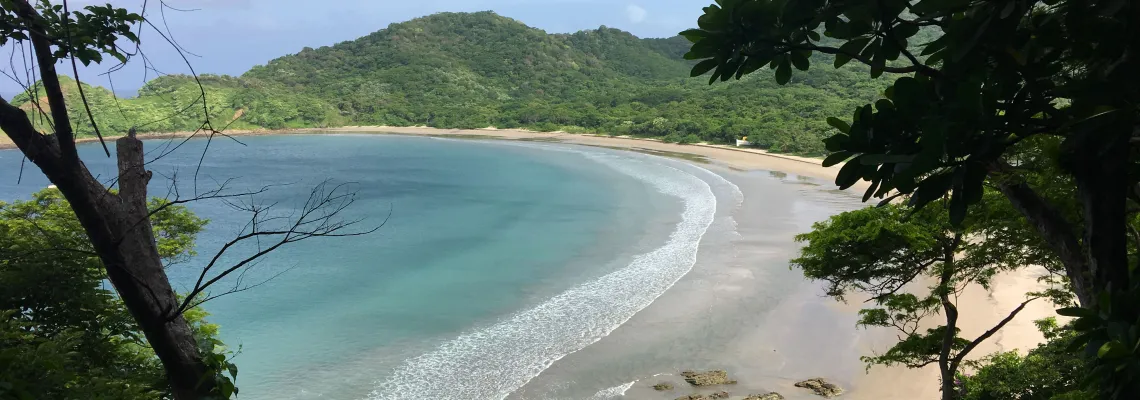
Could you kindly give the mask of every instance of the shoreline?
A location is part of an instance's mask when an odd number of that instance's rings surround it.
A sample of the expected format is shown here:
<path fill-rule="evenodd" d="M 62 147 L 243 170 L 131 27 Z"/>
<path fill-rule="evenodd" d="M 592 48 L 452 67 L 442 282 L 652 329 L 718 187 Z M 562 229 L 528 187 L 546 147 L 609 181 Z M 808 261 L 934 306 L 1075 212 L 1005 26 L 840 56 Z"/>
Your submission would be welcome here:
<path fill-rule="evenodd" d="M 857 329 L 853 322 L 860 303 L 844 304 L 822 297 L 817 285 L 805 281 L 800 289 L 782 300 L 762 317 L 762 329 L 782 332 L 756 332 L 741 330 L 735 339 L 721 344 L 727 349 L 719 356 L 724 364 L 734 365 L 747 355 L 756 353 L 755 347 L 779 348 L 782 358 L 803 360 L 810 367 L 801 367 L 780 380 L 778 391 L 790 398 L 814 398 L 791 388 L 782 380 L 811 378 L 810 364 L 825 374 L 827 363 L 841 362 L 848 368 L 855 367 L 859 372 L 829 378 L 849 387 L 845 399 L 910 399 L 933 398 L 938 395 L 938 375 L 936 365 L 917 370 L 903 367 L 874 367 L 864 374 L 857 356 L 883 351 L 896 341 L 893 331 L 882 329 Z M 733 174 L 720 174 L 726 179 L 743 187 L 756 178 L 747 176 L 749 171 L 771 171 L 773 178 L 780 172 L 814 179 L 819 185 L 803 180 L 787 179 L 787 184 L 803 184 L 803 190 L 834 196 L 824 191 L 836 189 L 832 181 L 838 167 L 822 168 L 820 160 L 728 146 L 699 144 L 679 145 L 650 139 L 556 132 L 547 133 L 512 129 L 442 129 L 419 127 L 352 126 L 340 128 L 232 131 L 225 133 L 234 137 L 301 134 L 381 134 L 549 142 L 600 147 L 646 153 L 674 158 L 697 165 L 710 164 L 730 170 Z M 964 337 L 976 336 L 991 326 L 1022 301 L 1023 293 L 1038 288 L 1032 270 L 1026 269 L 1014 274 L 1004 274 L 996 278 L 991 292 L 976 288 L 966 291 L 960 299 L 959 307 L 967 318 L 959 322 Z M 977 359 L 996 351 L 1028 350 L 1044 340 L 1031 321 L 1053 315 L 1052 307 L 1040 300 L 1032 304 L 1000 332 L 973 352 L 971 359 Z M 809 333 L 821 340 L 841 341 L 845 347 L 842 357 L 833 354 L 821 355 L 809 340 L 797 336 L 804 330 L 819 329 L 819 315 L 836 317 L 830 330 Z M 743 383 L 765 381 L 774 382 L 773 378 L 742 368 L 729 368 L 729 374 Z M 192 131 L 157 134 L 139 134 L 144 141 L 190 137 Z M 763 225 L 757 217 L 738 221 L 742 230 Z M 0 149 L 13 147 L 6 137 L 0 137 Z M 678 387 L 679 391 L 667 393 L 672 398 L 685 393 L 686 388 Z M 753 201 L 764 196 L 763 190 L 753 190 Z M 638 381 L 633 393 L 647 393 Z M 79 143 L 96 142 L 96 138 L 80 138 Z M 822 309 L 832 310 L 822 314 L 807 312 Z M 865 187 L 866 182 L 859 182 L 852 191 Z M 791 243 L 790 237 L 780 237 L 780 241 Z M 747 195 L 743 207 L 749 207 L 750 199 Z M 785 258 L 774 263 L 786 266 Z M 706 365 L 686 366 L 698 370 Z M 670 289 L 677 297 L 683 293 Z M 757 249 L 764 246 L 747 244 Z"/>
<path fill-rule="evenodd" d="M 449 129 L 425 127 L 363 126 L 346 126 L 331 128 L 261 129 L 255 130 L 230 130 L 223 133 L 234 138 L 253 136 L 308 134 L 382 134 L 531 141 L 541 141 L 629 149 L 686 154 L 713 159 L 733 168 L 743 170 L 760 169 L 790 173 L 831 181 L 840 166 L 822 167 L 820 159 L 773 153 L 758 149 L 701 143 L 684 145 L 664 142 L 655 139 L 586 133 L 542 132 L 519 129 L 482 128 L 478 129 Z M 205 138 L 203 133 L 185 132 L 168 132 L 164 133 L 144 133 L 137 136 L 143 140 L 155 140 L 185 138 L 197 135 Z M 0 134 L 0 150 L 17 148 L 7 136 Z M 77 144 L 98 142 L 98 138 L 85 137 L 76 139 Z M 104 136 L 105 141 L 112 141 L 124 135 Z M 668 156 L 672 154 L 657 154 Z"/>

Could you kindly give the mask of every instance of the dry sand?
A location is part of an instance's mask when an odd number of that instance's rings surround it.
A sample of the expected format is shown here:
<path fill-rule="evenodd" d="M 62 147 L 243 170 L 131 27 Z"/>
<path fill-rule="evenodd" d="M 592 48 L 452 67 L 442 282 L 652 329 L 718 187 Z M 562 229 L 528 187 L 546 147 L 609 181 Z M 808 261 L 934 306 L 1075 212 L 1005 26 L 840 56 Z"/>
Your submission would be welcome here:
<path fill-rule="evenodd" d="M 304 129 L 284 131 L 234 131 L 226 133 L 235 136 L 300 133 L 364 133 L 445 136 L 534 141 L 545 141 L 633 150 L 660 154 L 697 161 L 707 160 L 740 171 L 767 170 L 811 177 L 831 183 L 838 168 L 823 168 L 817 159 L 772 154 L 759 150 L 700 144 L 681 145 L 643 139 L 562 133 L 542 133 L 523 130 L 495 129 L 454 130 L 417 127 L 352 126 L 327 129 Z M 1036 278 L 1038 271 L 1025 270 L 1018 273 L 998 276 L 990 292 L 976 288 L 966 291 L 958 300 L 963 318 L 959 323 L 964 337 L 973 337 L 987 330 L 1013 310 L 1025 297 L 1024 293 L 1038 289 Z M 929 366 L 922 369 L 908 369 L 904 367 L 875 367 L 851 382 L 852 388 L 843 398 L 886 400 L 934 399 L 939 396 L 937 366 Z M 1044 339 L 1033 325 L 1032 320 L 1053 316 L 1052 306 L 1039 299 L 996 335 L 971 353 L 977 358 L 996 351 L 1029 350 Z M 853 324 L 848 332 L 836 332 L 838 338 L 854 335 L 858 338 L 853 345 L 864 354 L 886 351 L 895 339 L 892 331 L 886 330 L 858 330 Z M 787 299 L 772 314 L 793 318 L 810 318 L 801 314 L 805 303 L 819 303 L 821 293 L 802 293 L 804 295 Z M 191 132 L 166 134 L 140 135 L 151 138 L 187 137 Z M 835 305 L 853 314 L 860 304 Z M 6 136 L 0 135 L 0 148 L 12 148 L 11 143 Z M 739 340 L 740 346 L 752 346 L 749 340 Z M 739 353 L 747 353 L 750 349 L 740 348 Z M 787 326 L 798 326 L 793 320 Z M 748 376 L 737 376 L 743 381 Z M 80 141 L 93 141 L 90 137 Z M 832 186 L 820 189 L 836 189 Z"/>
<path fill-rule="evenodd" d="M 537 141 L 553 141 L 574 144 L 683 153 L 712 158 L 730 167 L 743 170 L 765 169 L 779 171 L 829 180 L 833 178 L 838 168 L 822 168 L 816 159 L 768 153 L 762 150 L 737 148 L 728 146 L 699 144 L 691 145 L 679 145 L 648 139 L 554 132 L 548 133 L 514 129 L 443 129 L 423 127 L 348 126 L 344 127 L 321 129 L 264 130 L 228 130 L 224 134 L 237 137 L 273 134 L 358 133 L 393 134 L 460 137 L 477 136 L 486 138 Z M 143 139 L 158 139 L 188 137 L 196 134 L 192 132 L 139 134 Z M 14 148 L 13 144 L 6 135 L 0 135 L 0 149 Z M 86 137 L 76 140 L 80 143 L 95 142 L 97 138 Z M 109 142 L 122 135 L 106 136 Z M 197 136 L 205 137 L 205 133 L 197 133 Z"/>
<path fill-rule="evenodd" d="M 564 143 L 618 148 L 681 153 L 711 158 L 729 167 L 742 170 L 753 170 L 758 169 L 778 171 L 817 178 L 829 181 L 833 179 L 838 167 L 825 168 L 820 165 L 820 160 L 816 159 L 769 153 L 763 150 L 742 148 L 720 145 L 697 144 L 683 145 L 663 142 L 656 140 L 627 137 L 555 132 L 547 133 L 513 129 L 443 129 L 420 127 L 354 126 L 330 129 L 298 130 L 294 132 L 337 132 L 406 134 L 438 136 L 475 136 L 504 139 L 540 141 L 554 141 Z"/>

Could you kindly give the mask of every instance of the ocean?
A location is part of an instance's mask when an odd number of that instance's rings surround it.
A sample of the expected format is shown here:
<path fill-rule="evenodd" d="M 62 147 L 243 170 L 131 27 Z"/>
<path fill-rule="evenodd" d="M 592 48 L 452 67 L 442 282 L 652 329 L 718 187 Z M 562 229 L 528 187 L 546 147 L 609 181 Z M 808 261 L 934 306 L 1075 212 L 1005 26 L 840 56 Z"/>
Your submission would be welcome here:
<path fill-rule="evenodd" d="M 554 393 L 575 397 L 611 398 L 623 394 L 630 384 L 609 385 L 617 377 L 575 382 L 549 377 L 528 395 L 524 387 L 559 360 L 603 339 L 672 287 L 695 266 L 699 249 L 732 240 L 736 223 L 722 210 L 740 205 L 741 191 L 719 175 L 688 163 L 638 153 L 554 144 L 375 135 L 287 135 L 213 139 L 208 148 L 206 140 L 147 141 L 152 196 L 187 197 L 225 185 L 233 192 L 269 189 L 252 197 L 194 202 L 188 207 L 210 222 L 198 241 L 196 258 L 167 269 L 177 289 L 186 290 L 197 277 L 201 266 L 248 223 L 251 214 L 241 204 L 272 205 L 285 215 L 298 208 L 314 186 L 326 181 L 355 191 L 355 201 L 343 217 L 361 220 L 360 229 L 379 227 L 375 233 L 356 237 L 310 239 L 276 251 L 241 275 L 219 282 L 215 294 L 231 288 L 256 287 L 212 300 L 204 306 L 235 357 L 242 399 L 446 399 L 549 398 Z M 0 201 L 24 198 L 49 184 L 30 162 L 19 177 L 20 153 L 0 150 Z M 98 145 L 80 145 L 83 160 L 100 179 L 113 180 L 114 166 Z M 232 263 L 257 248 L 247 245 L 221 260 Z"/>

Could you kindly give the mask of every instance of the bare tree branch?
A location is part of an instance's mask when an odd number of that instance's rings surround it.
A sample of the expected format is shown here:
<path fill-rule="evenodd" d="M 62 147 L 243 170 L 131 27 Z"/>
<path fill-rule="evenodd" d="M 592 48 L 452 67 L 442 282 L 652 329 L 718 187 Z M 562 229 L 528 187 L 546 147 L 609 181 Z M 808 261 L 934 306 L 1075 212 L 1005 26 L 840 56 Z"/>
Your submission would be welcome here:
<path fill-rule="evenodd" d="M 1024 301 L 1017 307 L 1006 317 L 996 325 L 972 341 L 955 356 L 952 360 L 952 367 L 956 370 L 968 353 L 978 346 L 978 345 L 992 336 L 1012 320 L 1030 303 L 1035 300 L 1040 298 L 1040 296 L 1034 296 Z"/>
<path fill-rule="evenodd" d="M 70 30 L 70 13 L 68 7 L 68 0 L 63 0 L 64 17 L 62 18 L 65 35 L 69 50 L 68 52 L 73 73 L 81 100 L 93 129 L 108 158 L 110 157 L 109 150 L 95 120 L 88 101 L 83 89 L 77 67 Z"/>
<path fill-rule="evenodd" d="M 360 219 L 340 219 L 341 214 L 354 203 L 356 193 L 347 189 L 347 184 L 331 185 L 328 180 L 313 188 L 304 204 L 287 215 L 272 213 L 275 203 L 266 206 L 260 205 L 251 199 L 249 203 L 228 202 L 235 196 L 218 197 L 235 209 L 250 212 L 252 216 L 236 237 L 225 243 L 202 269 L 194 285 L 170 318 L 174 318 L 195 305 L 223 295 L 240 291 L 232 289 L 223 294 L 197 299 L 209 288 L 221 280 L 283 246 L 312 238 L 361 236 L 375 232 L 384 226 L 391 217 L 391 208 L 387 217 L 377 226 L 359 230 L 352 229 L 364 221 Z M 236 251 L 240 245 L 251 242 L 256 246 L 253 253 L 226 267 L 218 267 L 223 257 Z M 260 243 L 265 239 L 273 239 L 266 247 Z M 221 268 L 220 272 L 210 275 L 216 268 Z"/>

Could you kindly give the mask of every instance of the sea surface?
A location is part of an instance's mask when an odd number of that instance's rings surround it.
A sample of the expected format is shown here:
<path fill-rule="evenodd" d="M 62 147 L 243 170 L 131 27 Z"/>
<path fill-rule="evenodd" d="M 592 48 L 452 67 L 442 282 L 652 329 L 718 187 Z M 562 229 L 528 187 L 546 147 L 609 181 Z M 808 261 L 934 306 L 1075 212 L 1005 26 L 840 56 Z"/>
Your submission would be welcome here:
<path fill-rule="evenodd" d="M 188 208 L 211 221 L 198 240 L 197 256 L 167 269 L 176 289 L 188 290 L 208 261 L 231 239 L 250 227 L 251 210 L 266 206 L 261 216 L 281 217 L 261 224 L 262 228 L 295 219 L 315 186 L 352 191 L 354 202 L 338 217 L 358 223 L 347 232 L 377 229 L 369 235 L 335 238 L 315 238 L 287 245 L 211 288 L 213 294 L 240 289 L 204 304 L 235 357 L 241 399 L 449 399 L 550 398 L 554 392 L 572 398 L 621 396 L 631 385 L 620 364 L 601 372 L 548 374 L 529 391 L 521 390 L 558 361 L 602 340 L 656 300 L 693 269 L 702 246 L 730 257 L 736 224 L 724 210 L 739 206 L 744 197 L 735 185 L 705 168 L 650 155 L 560 144 L 465 140 L 381 135 L 287 135 L 146 142 L 153 196 L 186 199 L 223 187 L 222 193 L 259 192 L 255 195 L 191 202 Z M 0 201 L 22 199 L 49 184 L 30 161 L 22 166 L 18 151 L 0 151 Z M 80 149 L 85 163 L 101 179 L 111 183 L 116 169 L 97 144 L 84 144 Z M 214 272 L 270 244 L 245 241 L 222 256 Z M 572 362 L 561 369 L 573 371 L 582 364 Z M 653 359 L 643 359 L 638 368 L 653 364 Z"/>

